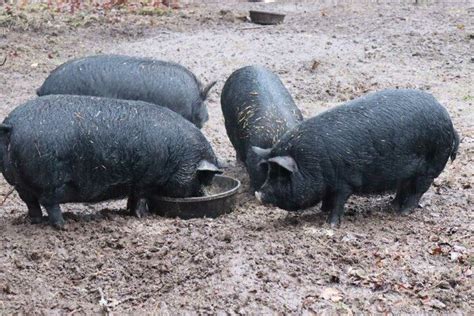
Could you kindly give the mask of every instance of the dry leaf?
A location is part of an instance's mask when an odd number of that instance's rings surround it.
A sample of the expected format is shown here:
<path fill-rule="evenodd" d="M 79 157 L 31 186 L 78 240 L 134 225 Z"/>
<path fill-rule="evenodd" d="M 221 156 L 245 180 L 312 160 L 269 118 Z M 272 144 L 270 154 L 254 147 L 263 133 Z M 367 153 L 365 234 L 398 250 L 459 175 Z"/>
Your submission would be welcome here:
<path fill-rule="evenodd" d="M 441 247 L 438 246 L 436 247 L 431 250 L 431 254 L 434 255 L 438 255 L 442 254 L 442 250 Z"/>
<path fill-rule="evenodd" d="M 316 60 L 314 60 L 312 66 L 311 65 L 311 70 L 313 71 L 317 69 L 321 63 L 322 62 L 320 62 Z"/>

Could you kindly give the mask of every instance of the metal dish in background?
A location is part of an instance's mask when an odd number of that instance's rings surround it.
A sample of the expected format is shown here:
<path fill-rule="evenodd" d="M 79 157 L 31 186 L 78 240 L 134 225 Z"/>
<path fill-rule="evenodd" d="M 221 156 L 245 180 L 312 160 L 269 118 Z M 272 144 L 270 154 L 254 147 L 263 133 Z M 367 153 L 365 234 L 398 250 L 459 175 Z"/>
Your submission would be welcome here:
<path fill-rule="evenodd" d="M 285 16 L 284 14 L 275 13 L 262 11 L 255 11 L 251 10 L 250 12 L 249 10 L 250 16 L 251 23 L 252 22 L 257 24 L 268 25 L 273 25 L 283 23 Z"/>
<path fill-rule="evenodd" d="M 227 176 L 215 175 L 210 190 L 217 193 L 200 197 L 180 198 L 161 197 L 159 196 L 149 199 L 149 208 L 152 213 L 167 217 L 178 217 L 183 219 L 198 218 L 202 217 L 215 218 L 221 215 L 232 212 L 235 206 L 237 192 L 240 187 L 240 181 Z"/>

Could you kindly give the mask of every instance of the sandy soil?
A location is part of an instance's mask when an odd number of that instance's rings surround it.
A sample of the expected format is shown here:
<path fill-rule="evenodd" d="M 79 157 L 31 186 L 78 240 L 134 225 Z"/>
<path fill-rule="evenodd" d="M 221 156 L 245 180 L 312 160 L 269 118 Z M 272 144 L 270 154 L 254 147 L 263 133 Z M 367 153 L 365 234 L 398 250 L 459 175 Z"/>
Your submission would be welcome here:
<path fill-rule="evenodd" d="M 472 314 L 474 304 L 473 263 L 474 57 L 474 8 L 462 4 L 425 6 L 373 4 L 330 5 L 288 4 L 252 4 L 245 3 L 191 7 L 164 17 L 123 17 L 101 26 L 97 22 L 77 27 L 55 27 L 55 22 L 25 30 L 0 27 L 0 57 L 8 54 L 7 63 L 0 68 L 0 117 L 4 117 L 17 105 L 31 97 L 51 69 L 70 58 L 100 52 L 146 56 L 179 62 L 192 69 L 204 82 L 219 80 L 211 94 L 209 104 L 211 118 L 204 131 L 218 155 L 230 164 L 225 173 L 244 181 L 234 213 L 216 219 L 179 220 L 152 216 L 140 220 L 124 214 L 125 201 L 86 205 L 64 205 L 68 231 L 59 232 L 45 225 L 30 225 L 26 217 L 26 207 L 15 193 L 9 195 L 0 210 L 0 314 L 33 313 L 152 312 L 156 313 L 197 312 L 322 314 L 385 313 Z M 391 87 L 410 87 L 429 90 L 447 107 L 463 140 L 457 160 L 449 164 L 423 199 L 423 208 L 408 216 L 401 217 L 387 211 L 390 196 L 350 198 L 341 229 L 331 230 L 324 223 L 324 217 L 317 207 L 299 214 L 290 214 L 278 209 L 259 206 L 249 193 L 248 180 L 241 166 L 236 164 L 233 150 L 225 133 L 219 99 L 223 83 L 233 70 L 248 64 L 264 64 L 279 74 L 306 117 L 368 92 Z M 264 7 L 284 12 L 288 15 L 283 25 L 262 27 L 237 19 L 249 9 Z M 11 189 L 1 177 L 0 184 L 0 203 Z"/>

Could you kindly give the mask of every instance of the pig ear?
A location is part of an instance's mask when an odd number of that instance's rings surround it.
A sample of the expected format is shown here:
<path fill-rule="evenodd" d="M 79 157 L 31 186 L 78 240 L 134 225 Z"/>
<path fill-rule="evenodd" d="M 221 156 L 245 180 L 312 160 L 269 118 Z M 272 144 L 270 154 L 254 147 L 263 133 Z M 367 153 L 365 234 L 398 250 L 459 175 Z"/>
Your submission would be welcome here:
<path fill-rule="evenodd" d="M 216 174 L 221 174 L 222 172 L 216 165 L 206 160 L 201 160 L 197 168 L 197 171 L 204 172 L 208 172 Z"/>
<path fill-rule="evenodd" d="M 203 101 L 204 100 L 206 99 L 211 88 L 215 85 L 217 81 L 213 81 L 203 88 L 202 89 L 200 95 L 201 93 L 201 97 Z"/>
<path fill-rule="evenodd" d="M 252 151 L 259 157 L 263 159 L 265 159 L 270 154 L 271 150 L 271 148 L 266 149 L 255 146 L 252 146 Z"/>
<path fill-rule="evenodd" d="M 268 162 L 271 162 L 276 164 L 292 173 L 297 172 L 298 168 L 296 163 L 294 159 L 290 156 L 277 156 L 269 159 L 268 158 Z"/>
<path fill-rule="evenodd" d="M 197 168 L 197 175 L 199 182 L 203 185 L 209 185 L 211 184 L 215 174 L 221 174 L 222 172 L 216 165 L 206 160 L 201 160 Z"/>

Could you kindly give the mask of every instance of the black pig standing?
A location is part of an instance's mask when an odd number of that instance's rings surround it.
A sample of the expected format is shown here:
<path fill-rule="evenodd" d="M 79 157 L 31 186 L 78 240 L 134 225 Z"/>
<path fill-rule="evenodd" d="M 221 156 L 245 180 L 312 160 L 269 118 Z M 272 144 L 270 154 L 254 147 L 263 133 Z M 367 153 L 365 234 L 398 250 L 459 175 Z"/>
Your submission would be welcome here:
<path fill-rule="evenodd" d="M 138 216 L 146 212 L 146 199 L 154 194 L 175 197 L 198 196 L 201 192 L 201 186 L 209 184 L 215 173 L 219 173 L 216 157 L 210 145 L 200 130 L 177 114 L 163 107 L 144 102 L 84 96 L 55 95 L 40 97 L 14 109 L 0 126 L 0 169 L 9 183 L 14 186 L 20 197 L 27 205 L 31 222 L 40 222 L 42 217 L 41 205 L 47 210 L 51 225 L 61 228 L 64 224 L 59 204 L 71 202 L 96 202 L 128 196 L 128 208 Z"/>
<path fill-rule="evenodd" d="M 345 203 L 351 194 L 374 194 L 397 190 L 392 204 L 401 213 L 411 212 L 417 206 L 421 197 L 428 189 L 433 181 L 443 170 L 449 158 L 455 159 L 459 143 L 459 138 L 445 109 L 432 95 L 418 90 L 385 90 L 353 100 L 329 110 L 302 123 L 283 137 L 272 149 L 270 154 L 262 163 L 267 164 L 269 168 L 267 179 L 256 196 L 261 202 L 272 204 L 284 209 L 292 211 L 313 206 L 322 200 L 322 210 L 330 212 L 328 222 L 333 226 L 339 224 Z"/>
<path fill-rule="evenodd" d="M 215 83 L 214 82 L 204 87 L 194 74 L 184 67 L 175 63 L 156 60 L 152 59 L 117 55 L 99 55 L 71 60 L 54 69 L 37 92 L 38 96 L 57 94 L 86 95 L 121 99 L 145 101 L 166 107 L 180 114 L 185 118 L 201 128 L 208 119 L 208 113 L 205 101 L 209 91 Z"/>
<path fill-rule="evenodd" d="M 228 78 L 224 86 L 221 97 L 221 105 L 224 116 L 227 134 L 236 151 L 238 160 L 244 162 L 250 177 L 252 187 L 256 190 L 264 183 L 267 171 L 258 164 L 261 158 L 254 151 L 262 154 L 269 153 L 270 149 L 284 133 L 298 124 L 303 119 L 291 96 L 278 77 L 269 70 L 261 66 L 248 66 L 237 70 Z"/>

